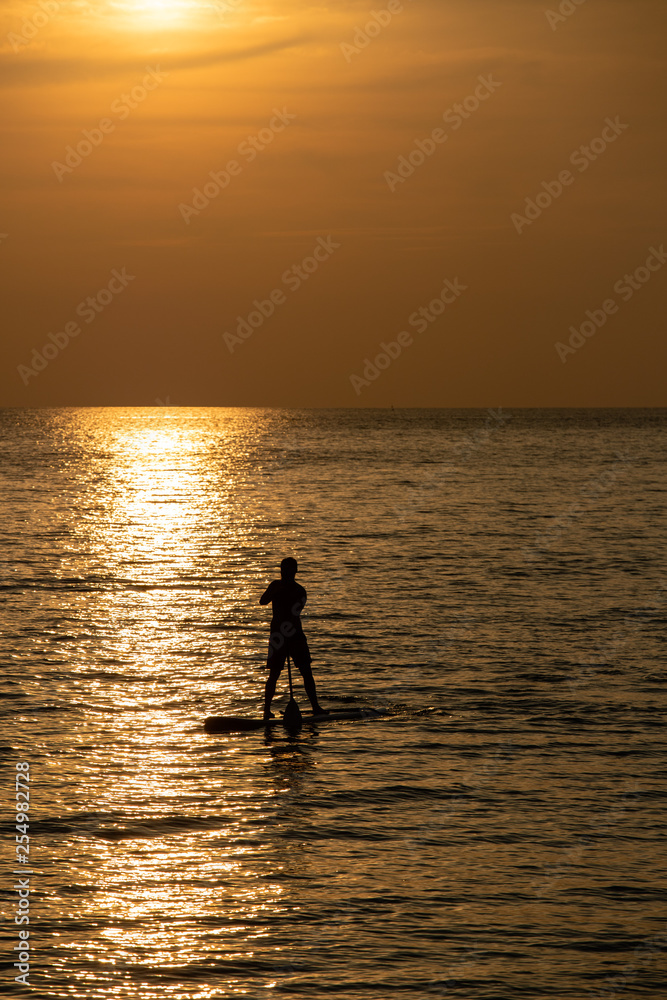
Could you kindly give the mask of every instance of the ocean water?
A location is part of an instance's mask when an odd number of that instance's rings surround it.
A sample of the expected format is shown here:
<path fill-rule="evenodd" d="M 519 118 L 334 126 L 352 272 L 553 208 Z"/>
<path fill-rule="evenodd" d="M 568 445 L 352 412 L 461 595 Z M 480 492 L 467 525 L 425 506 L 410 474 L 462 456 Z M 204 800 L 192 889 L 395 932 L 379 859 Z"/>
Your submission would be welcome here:
<path fill-rule="evenodd" d="M 667 992 L 665 692 L 666 688 L 665 410 L 301 410 L 139 408 L 125 409 L 3 410 L 0 414 L 2 680 L 0 694 L 5 853 L 3 971 L 7 990 L 28 991 L 14 982 L 20 930 L 29 930 L 29 984 L 41 1000 L 76 997 L 137 1000 L 227 998 L 495 998 L 665 998 Z M 321 701 L 330 707 L 369 706 L 386 710 L 383 717 L 305 726 L 302 731 L 208 736 L 201 725 L 208 714 L 257 714 L 261 708 L 269 613 L 257 600 L 287 554 L 296 555 L 308 599 L 304 621 Z M 14 795 L 17 763 L 30 766 L 29 863 L 15 861 Z M 19 911 L 18 880 L 28 878 L 30 893 Z M 308 706 L 298 677 L 295 690 L 304 712 Z M 276 708 L 286 701 L 282 677 Z"/>

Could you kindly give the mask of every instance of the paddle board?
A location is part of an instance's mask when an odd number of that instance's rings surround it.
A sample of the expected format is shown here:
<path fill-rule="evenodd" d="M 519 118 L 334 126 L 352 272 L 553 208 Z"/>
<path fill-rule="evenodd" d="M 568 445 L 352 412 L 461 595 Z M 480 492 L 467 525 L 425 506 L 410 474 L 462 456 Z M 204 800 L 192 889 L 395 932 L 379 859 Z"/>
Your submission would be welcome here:
<path fill-rule="evenodd" d="M 277 717 L 267 721 L 261 719 L 238 716 L 212 716 L 205 719 L 204 726 L 207 733 L 226 733 L 250 731 L 285 724 L 282 717 Z M 358 720 L 378 718 L 387 714 L 386 710 L 378 710 L 370 708 L 359 708 L 336 711 L 332 710 L 329 714 L 315 715 L 302 715 L 302 724 L 317 723 L 342 720 Z"/>

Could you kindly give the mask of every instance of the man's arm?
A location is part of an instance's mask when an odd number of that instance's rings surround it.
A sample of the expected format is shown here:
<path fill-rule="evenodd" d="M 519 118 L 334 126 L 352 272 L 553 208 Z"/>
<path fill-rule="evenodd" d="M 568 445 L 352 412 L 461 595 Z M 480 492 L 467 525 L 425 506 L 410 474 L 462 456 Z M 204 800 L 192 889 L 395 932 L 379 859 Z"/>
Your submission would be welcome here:
<path fill-rule="evenodd" d="M 273 598 L 273 590 L 275 589 L 275 585 L 276 581 L 272 581 L 267 588 L 262 596 L 260 597 L 259 602 L 260 605 L 266 605 L 270 603 Z"/>

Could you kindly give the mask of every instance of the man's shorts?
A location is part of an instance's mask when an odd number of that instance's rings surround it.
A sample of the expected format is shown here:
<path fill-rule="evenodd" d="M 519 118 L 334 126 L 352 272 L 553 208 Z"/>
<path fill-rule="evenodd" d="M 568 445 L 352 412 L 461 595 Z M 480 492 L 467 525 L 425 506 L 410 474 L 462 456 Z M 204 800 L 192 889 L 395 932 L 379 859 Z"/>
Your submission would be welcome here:
<path fill-rule="evenodd" d="M 298 633 L 287 638 L 278 631 L 273 631 L 270 636 L 267 666 L 271 675 L 277 678 L 280 674 L 285 664 L 288 651 L 293 663 L 302 675 L 306 676 L 310 674 L 311 658 L 306 638 L 303 633 Z"/>

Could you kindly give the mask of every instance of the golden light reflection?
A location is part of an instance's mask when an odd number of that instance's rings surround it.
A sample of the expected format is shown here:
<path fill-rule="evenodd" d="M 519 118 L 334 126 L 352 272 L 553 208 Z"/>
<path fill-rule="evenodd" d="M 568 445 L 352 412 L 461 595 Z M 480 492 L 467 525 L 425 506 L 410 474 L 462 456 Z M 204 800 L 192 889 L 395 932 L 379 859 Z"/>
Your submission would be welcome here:
<path fill-rule="evenodd" d="M 225 783 L 210 780 L 218 772 L 184 766 L 183 748 L 151 747 L 138 758 L 135 747 L 111 751 L 113 779 L 100 785 L 100 768 L 81 776 L 93 780 L 86 793 L 102 820 L 92 824 L 93 837 L 78 841 L 84 849 L 71 873 L 71 882 L 81 886 L 94 877 L 95 895 L 82 895 L 75 904 L 77 921 L 84 922 L 94 916 L 98 928 L 95 949 L 87 952 L 88 942 L 73 940 L 65 945 L 68 961 L 97 961 L 101 947 L 107 967 L 134 968 L 136 977 L 155 969 L 207 968 L 213 981 L 186 991 L 191 1000 L 220 996 L 221 983 L 226 996 L 248 994 L 248 977 L 238 978 L 237 962 L 262 970 L 268 961 L 280 965 L 284 946 L 276 941 L 276 926 L 293 912 L 289 889 L 280 881 L 284 866 L 280 828 L 290 817 L 276 810 L 275 794 L 286 791 L 279 773 L 267 783 L 254 755 L 225 764 Z M 157 989 L 148 977 L 141 985 L 141 996 L 153 1000 L 164 995 L 164 983 Z M 293 860 L 302 876 L 302 857 Z M 113 971 L 108 972 L 107 986 L 113 982 Z"/>
<path fill-rule="evenodd" d="M 264 653 L 265 640 L 257 628 L 257 573 L 254 536 L 258 511 L 247 455 L 260 432 L 252 415 L 231 415 L 211 421 L 205 410 L 146 409 L 137 412 L 85 413 L 72 428 L 65 419 L 65 434 L 91 436 L 96 440 L 86 467 L 87 494 L 76 518 L 71 521 L 73 537 L 59 564 L 60 578 L 99 580 L 100 591 L 78 596 L 94 635 L 105 635 L 104 654 L 93 667 L 89 659 L 92 637 L 80 642 L 76 695 L 86 707 L 104 711 L 109 703 L 125 712 L 119 725 L 129 737 L 136 727 L 158 733 L 165 725 L 165 714 L 190 722 L 193 718 L 258 704 L 262 679 L 256 668 L 258 652 Z"/>

